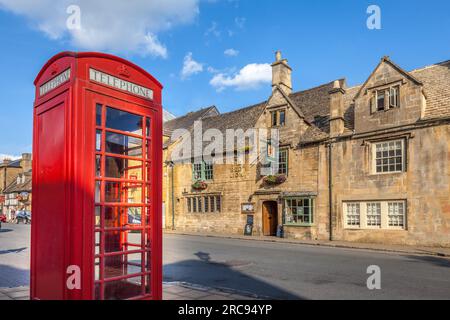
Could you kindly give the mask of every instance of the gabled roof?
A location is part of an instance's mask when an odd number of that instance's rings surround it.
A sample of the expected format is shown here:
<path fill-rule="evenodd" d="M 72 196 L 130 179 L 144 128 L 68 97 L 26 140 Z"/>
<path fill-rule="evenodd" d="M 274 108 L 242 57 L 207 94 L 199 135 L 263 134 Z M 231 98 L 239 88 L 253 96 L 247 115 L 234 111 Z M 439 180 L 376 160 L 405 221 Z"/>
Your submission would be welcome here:
<path fill-rule="evenodd" d="M 297 105 L 296 103 L 292 101 L 290 96 L 285 93 L 280 87 L 279 85 L 275 85 L 275 87 L 281 94 L 298 115 L 299 117 L 304 119 L 306 120 L 304 115 L 302 111 Z M 272 95 L 271 98 L 273 95 L 272 93 Z M 270 99 L 269 100 L 270 102 Z"/>
<path fill-rule="evenodd" d="M 410 74 L 420 80 L 423 84 L 424 91 L 427 99 L 427 103 L 424 118 L 426 120 L 446 117 L 450 117 L 450 60 L 439 63 L 419 69 L 411 71 Z"/>
<path fill-rule="evenodd" d="M 262 102 L 262 103 L 236 110 L 231 112 L 220 114 L 219 115 L 206 118 L 202 123 L 203 131 L 210 129 L 217 129 L 224 133 L 228 129 L 242 129 L 244 132 L 249 129 L 255 127 L 257 121 L 264 110 L 267 102 Z"/>
<path fill-rule="evenodd" d="M 193 126 L 195 121 L 202 119 L 206 117 L 216 115 L 220 113 L 215 106 L 209 106 L 211 107 L 204 108 L 194 112 L 190 112 L 185 115 L 172 120 L 168 121 L 163 124 L 163 134 L 166 136 L 170 136 L 172 132 L 178 129 L 185 129 L 189 130 Z"/>
<path fill-rule="evenodd" d="M 32 190 L 32 177 L 31 172 L 28 172 L 23 174 L 25 176 L 25 181 L 26 182 L 17 184 L 17 177 L 22 175 L 22 174 L 18 175 L 11 184 L 8 185 L 3 191 L 4 194 L 10 193 L 31 192 Z"/>
<path fill-rule="evenodd" d="M 21 168 L 21 159 L 15 159 L 17 160 L 13 160 L 6 164 L 3 162 L 0 163 L 0 167 L 4 167 L 17 168 Z"/>
<path fill-rule="evenodd" d="M 408 72 L 403 70 L 391 61 L 388 57 L 384 57 L 373 73 L 372 76 L 384 61 L 388 63 L 406 77 L 417 84 L 422 85 L 427 98 L 427 106 L 425 112 L 425 119 L 430 119 L 446 117 L 450 117 L 450 60 Z M 334 81 L 313 88 L 293 93 L 287 96 L 287 101 L 294 106 L 298 114 L 303 117 L 309 126 L 305 133 L 300 138 L 300 143 L 307 143 L 321 141 L 329 137 L 330 99 L 329 93 L 333 88 Z M 267 105 L 267 100 L 258 104 L 231 112 L 205 118 L 202 123 L 204 131 L 210 128 L 214 128 L 223 131 L 228 128 L 233 129 L 241 128 L 245 131 L 254 125 Z M 354 129 L 355 107 L 354 100 L 368 82 L 362 85 L 346 88 L 344 79 L 340 79 L 341 87 L 345 88 L 344 101 L 345 110 L 344 115 L 344 134 L 352 133 Z"/>
<path fill-rule="evenodd" d="M 386 63 L 393 67 L 395 69 L 401 74 L 408 78 L 414 82 L 418 85 L 422 85 L 422 83 L 411 74 L 403 69 L 393 62 L 392 62 L 388 56 L 384 56 L 381 60 L 380 62 L 368 78 L 360 88 L 360 89 L 355 96 L 354 99 L 357 99 L 360 95 L 367 84 L 373 76 L 384 63 Z"/>

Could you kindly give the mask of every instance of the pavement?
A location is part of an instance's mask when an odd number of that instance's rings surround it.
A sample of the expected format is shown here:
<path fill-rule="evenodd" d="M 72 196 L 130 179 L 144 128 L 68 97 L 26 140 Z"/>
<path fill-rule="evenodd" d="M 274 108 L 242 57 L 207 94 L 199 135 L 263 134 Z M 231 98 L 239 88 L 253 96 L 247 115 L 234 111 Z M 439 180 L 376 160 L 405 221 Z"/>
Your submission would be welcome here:
<path fill-rule="evenodd" d="M 164 233 L 164 299 L 186 299 L 293 299 L 450 299 L 450 260 L 440 255 L 446 254 L 445 250 L 438 248 L 379 246 L 373 247 L 367 244 L 311 243 L 282 239 L 249 237 Z M 29 234 L 30 226 L 6 224 L 0 234 L 0 287 L 11 287 L 17 289 L 0 289 L 0 298 L 12 298 L 10 292 L 18 299 L 26 299 L 27 288 L 29 281 Z M 368 290 L 367 283 L 369 266 L 378 266 L 381 272 L 380 276 L 381 290 Z"/>
<path fill-rule="evenodd" d="M 261 299 L 261 298 L 251 294 L 228 290 L 215 289 L 186 283 L 175 282 L 171 283 L 163 283 L 163 300 L 217 300 L 221 301 L 230 300 L 252 300 Z M 29 286 L 20 286 L 22 287 L 4 288 L 0 288 L 0 301 L 5 300 L 29 300 Z"/>

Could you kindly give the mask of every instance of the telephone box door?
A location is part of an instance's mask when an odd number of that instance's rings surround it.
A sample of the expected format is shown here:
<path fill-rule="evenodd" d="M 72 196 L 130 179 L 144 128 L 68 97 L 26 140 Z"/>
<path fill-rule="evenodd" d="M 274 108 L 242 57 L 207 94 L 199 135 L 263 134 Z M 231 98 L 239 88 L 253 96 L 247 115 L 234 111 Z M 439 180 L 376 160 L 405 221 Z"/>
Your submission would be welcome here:
<path fill-rule="evenodd" d="M 150 179 L 154 175 L 152 161 L 152 148 L 153 128 L 152 113 L 147 109 L 105 96 L 92 93 L 87 96 L 88 113 L 91 117 L 89 121 L 94 129 L 91 133 L 92 149 L 95 177 L 93 184 L 95 204 L 93 209 L 94 215 L 94 261 L 95 299 L 105 300 L 118 299 L 127 299 L 152 295 L 152 212 L 151 208 L 154 198 L 154 190 Z"/>

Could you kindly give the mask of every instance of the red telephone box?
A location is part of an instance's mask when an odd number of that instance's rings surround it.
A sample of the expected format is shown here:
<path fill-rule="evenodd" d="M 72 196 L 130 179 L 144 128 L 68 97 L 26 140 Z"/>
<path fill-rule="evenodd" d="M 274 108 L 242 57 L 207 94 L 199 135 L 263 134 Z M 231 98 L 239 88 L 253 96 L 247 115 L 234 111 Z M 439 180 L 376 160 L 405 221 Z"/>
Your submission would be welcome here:
<path fill-rule="evenodd" d="M 36 97 L 34 106 L 33 173 L 33 213 L 31 259 L 31 299 L 88 299 L 108 300 L 117 299 L 162 299 L 162 229 L 161 218 L 162 196 L 162 128 L 161 84 L 142 68 L 115 56 L 99 53 L 83 53 L 63 52 L 50 59 L 35 79 Z"/>

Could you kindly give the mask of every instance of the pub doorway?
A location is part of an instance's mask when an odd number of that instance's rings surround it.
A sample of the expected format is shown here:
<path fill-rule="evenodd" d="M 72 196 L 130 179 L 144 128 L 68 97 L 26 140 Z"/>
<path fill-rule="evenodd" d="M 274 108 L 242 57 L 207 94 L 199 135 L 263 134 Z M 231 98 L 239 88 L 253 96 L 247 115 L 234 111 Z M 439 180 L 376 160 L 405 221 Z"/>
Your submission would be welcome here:
<path fill-rule="evenodd" d="M 262 208 L 263 230 L 263 235 L 266 236 L 276 236 L 278 223 L 278 205 L 276 201 L 265 201 L 263 204 Z"/>

